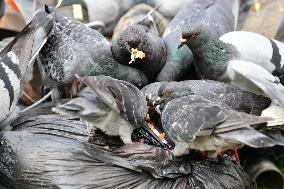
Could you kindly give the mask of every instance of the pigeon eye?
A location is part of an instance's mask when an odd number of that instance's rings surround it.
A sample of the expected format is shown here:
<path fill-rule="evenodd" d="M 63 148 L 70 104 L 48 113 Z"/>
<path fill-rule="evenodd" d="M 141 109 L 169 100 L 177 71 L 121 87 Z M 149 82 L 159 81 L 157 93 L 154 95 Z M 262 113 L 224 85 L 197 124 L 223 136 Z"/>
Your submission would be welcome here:
<path fill-rule="evenodd" d="M 168 93 L 165 89 L 162 93 L 163 98 L 164 97 L 167 97 L 168 95 Z"/>
<path fill-rule="evenodd" d="M 192 35 L 191 33 L 191 38 L 195 38 L 197 35 L 197 33 L 193 33 Z"/>

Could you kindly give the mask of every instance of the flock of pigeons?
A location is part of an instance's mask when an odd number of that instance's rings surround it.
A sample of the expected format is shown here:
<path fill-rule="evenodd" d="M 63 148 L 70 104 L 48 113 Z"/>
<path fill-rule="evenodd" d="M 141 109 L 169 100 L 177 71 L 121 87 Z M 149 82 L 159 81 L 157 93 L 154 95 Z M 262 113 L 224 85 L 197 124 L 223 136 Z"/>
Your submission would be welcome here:
<path fill-rule="evenodd" d="M 284 144 L 281 126 L 284 122 L 284 82 L 282 78 L 284 73 L 284 44 L 256 33 L 240 31 L 234 31 L 237 25 L 239 1 L 235 0 L 191 0 L 183 7 L 169 23 L 156 9 L 144 4 L 137 5 L 124 15 L 117 25 L 111 42 L 98 31 L 90 28 L 84 24 L 60 13 L 57 9 L 46 6 L 35 13 L 32 19 L 27 25 L 0 53 L 0 93 L 1 99 L 0 128 L 6 130 L 25 112 L 33 108 L 20 109 L 18 103 L 24 85 L 32 79 L 32 73 L 35 62 L 39 65 L 44 82 L 45 87 L 50 89 L 50 93 L 54 106 L 51 110 L 61 115 L 80 117 L 86 124 L 91 132 L 98 129 L 111 136 L 119 136 L 123 143 L 128 145 L 134 142 L 140 142 L 160 147 L 177 157 L 198 152 L 203 157 L 215 158 L 228 150 L 232 150 L 238 162 L 237 149 L 246 145 L 256 148 L 261 148 Z M 63 101 L 65 86 L 69 86 L 73 98 Z"/>

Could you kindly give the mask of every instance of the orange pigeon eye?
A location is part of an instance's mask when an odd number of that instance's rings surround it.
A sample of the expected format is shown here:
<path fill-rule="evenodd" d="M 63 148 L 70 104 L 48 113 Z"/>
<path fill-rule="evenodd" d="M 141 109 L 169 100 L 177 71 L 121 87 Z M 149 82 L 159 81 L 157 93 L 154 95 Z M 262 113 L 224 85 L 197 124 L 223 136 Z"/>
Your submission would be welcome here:
<path fill-rule="evenodd" d="M 168 93 L 165 89 L 162 93 L 162 96 L 166 97 L 167 95 L 168 97 Z"/>
<path fill-rule="evenodd" d="M 192 33 L 194 34 L 191 34 L 191 38 L 195 38 L 197 34 L 196 33 Z"/>

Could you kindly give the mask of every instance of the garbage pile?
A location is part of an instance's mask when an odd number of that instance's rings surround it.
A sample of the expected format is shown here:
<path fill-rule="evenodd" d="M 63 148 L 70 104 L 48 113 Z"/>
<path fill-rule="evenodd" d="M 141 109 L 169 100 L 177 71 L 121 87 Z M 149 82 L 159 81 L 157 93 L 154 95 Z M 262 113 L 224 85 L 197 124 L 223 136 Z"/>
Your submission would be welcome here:
<path fill-rule="evenodd" d="M 1 97 L 0 128 L 0 188 L 186 188 L 230 188 L 283 187 L 284 181 L 281 171 L 271 162 L 261 161 L 245 171 L 242 166 L 246 166 L 244 159 L 249 157 L 245 151 L 239 157 L 238 150 L 244 147 L 251 153 L 256 149 L 264 152 L 276 147 L 281 149 L 284 144 L 283 130 L 284 116 L 284 104 L 283 67 L 284 43 L 258 33 L 237 30 L 240 26 L 239 18 L 243 19 L 247 15 L 245 7 L 253 9 L 261 5 L 235 0 L 210 0 L 156 1 L 152 0 L 140 1 L 88 1 L 26 1 L 16 0 L 11 2 L 25 18 L 26 26 L 14 37 L 0 41 L 3 48 L 0 53 L 0 93 Z M 268 171 L 275 176 L 275 183 L 269 181 L 268 177 L 262 175 Z"/>

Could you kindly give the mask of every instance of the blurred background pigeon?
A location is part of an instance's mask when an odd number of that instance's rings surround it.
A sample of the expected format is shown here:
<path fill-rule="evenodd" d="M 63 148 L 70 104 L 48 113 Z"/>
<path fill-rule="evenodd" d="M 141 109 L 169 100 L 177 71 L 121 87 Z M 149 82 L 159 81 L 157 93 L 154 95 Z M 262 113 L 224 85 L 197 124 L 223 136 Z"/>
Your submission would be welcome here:
<path fill-rule="evenodd" d="M 158 8 L 164 3 L 156 5 L 159 7 L 153 7 L 143 3 L 137 5 L 133 7 L 121 17 L 115 27 L 113 32 L 112 39 L 116 39 L 120 32 L 130 25 L 139 23 L 145 25 L 149 27 L 156 27 L 152 25 L 154 21 L 160 37 L 162 35 L 165 29 L 168 24 L 168 20 L 160 13 L 156 10 L 155 9 L 155 8 L 160 9 Z M 149 20 L 149 18 L 144 16 L 148 15 L 147 14 L 151 15 L 153 19 L 153 21 Z"/>

